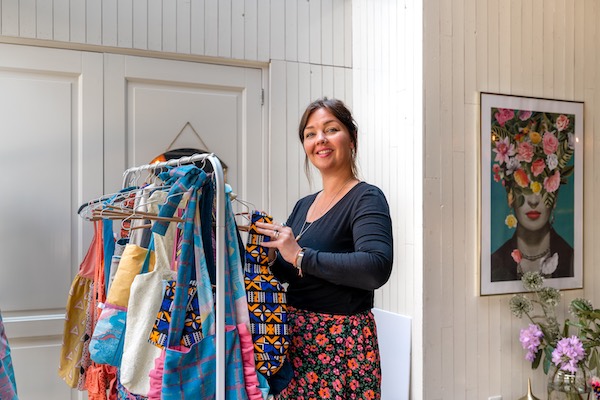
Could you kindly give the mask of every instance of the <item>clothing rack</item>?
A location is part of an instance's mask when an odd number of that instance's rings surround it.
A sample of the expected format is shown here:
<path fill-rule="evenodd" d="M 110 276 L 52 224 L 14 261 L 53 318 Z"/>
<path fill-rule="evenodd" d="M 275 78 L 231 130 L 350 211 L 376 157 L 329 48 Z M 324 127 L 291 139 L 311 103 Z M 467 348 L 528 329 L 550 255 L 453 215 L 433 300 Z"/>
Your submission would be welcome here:
<path fill-rule="evenodd" d="M 226 233 L 225 226 L 225 186 L 223 168 L 219 159 L 212 153 L 206 153 L 204 154 L 196 154 L 180 158 L 157 163 L 144 165 L 127 169 L 124 173 L 123 188 L 127 187 L 130 176 L 138 172 L 145 171 L 151 171 L 169 166 L 174 167 L 207 160 L 212 164 L 217 193 L 216 200 L 216 314 L 215 344 L 216 348 L 216 400 L 225 400 L 225 370 L 226 366 L 225 353 L 225 237 Z"/>

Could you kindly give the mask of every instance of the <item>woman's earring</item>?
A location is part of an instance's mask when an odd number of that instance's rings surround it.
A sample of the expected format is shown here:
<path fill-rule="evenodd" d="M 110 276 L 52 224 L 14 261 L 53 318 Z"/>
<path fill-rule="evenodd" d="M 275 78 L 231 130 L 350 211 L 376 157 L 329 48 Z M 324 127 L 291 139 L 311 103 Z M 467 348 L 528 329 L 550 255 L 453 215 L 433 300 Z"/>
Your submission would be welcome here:
<path fill-rule="evenodd" d="M 554 209 L 551 213 L 550 219 L 549 221 L 550 225 L 553 225 L 555 220 L 555 218 Z"/>

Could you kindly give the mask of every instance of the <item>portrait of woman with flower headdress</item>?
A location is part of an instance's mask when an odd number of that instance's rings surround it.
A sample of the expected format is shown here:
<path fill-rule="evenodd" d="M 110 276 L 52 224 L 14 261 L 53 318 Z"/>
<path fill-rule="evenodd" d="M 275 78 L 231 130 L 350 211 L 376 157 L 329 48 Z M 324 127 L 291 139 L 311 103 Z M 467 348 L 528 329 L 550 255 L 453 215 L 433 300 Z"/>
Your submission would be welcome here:
<path fill-rule="evenodd" d="M 531 271 L 539 272 L 546 278 L 574 277 L 573 225 L 574 193 L 570 177 L 574 174 L 574 160 L 575 138 L 574 134 L 575 114 L 554 113 L 520 109 L 499 108 L 493 107 L 491 111 L 491 127 L 492 199 L 491 212 L 492 218 L 503 219 L 502 229 L 492 229 L 491 234 L 491 282 L 519 280 L 524 272 Z"/>

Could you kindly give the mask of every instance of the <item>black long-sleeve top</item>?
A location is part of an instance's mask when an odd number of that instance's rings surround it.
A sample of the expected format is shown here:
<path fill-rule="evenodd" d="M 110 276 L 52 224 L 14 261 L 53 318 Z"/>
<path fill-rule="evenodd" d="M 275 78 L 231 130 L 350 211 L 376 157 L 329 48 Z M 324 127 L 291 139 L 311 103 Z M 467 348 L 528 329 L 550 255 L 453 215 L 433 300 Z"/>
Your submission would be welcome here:
<path fill-rule="evenodd" d="M 294 307 L 322 313 L 350 315 L 364 311 L 373 307 L 374 290 L 386 283 L 391 273 L 393 257 L 393 246 L 392 227 L 388 203 L 382 191 L 377 187 L 363 182 L 356 185 L 322 217 L 314 221 L 297 242 L 305 249 L 302 265 L 303 277 L 299 277 L 295 268 L 279 255 L 272 269 L 278 279 L 289 284 L 287 292 L 287 303 Z M 297 236 L 305 221 L 308 210 L 316 197 L 316 193 L 299 199 L 286 223 Z"/>

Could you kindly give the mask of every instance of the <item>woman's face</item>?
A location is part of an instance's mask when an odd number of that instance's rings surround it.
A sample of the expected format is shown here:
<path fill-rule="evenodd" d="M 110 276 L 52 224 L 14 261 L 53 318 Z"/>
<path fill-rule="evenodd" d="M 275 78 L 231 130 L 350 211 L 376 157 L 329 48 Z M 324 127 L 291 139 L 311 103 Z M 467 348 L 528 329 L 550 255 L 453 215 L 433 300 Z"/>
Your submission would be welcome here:
<path fill-rule="evenodd" d="M 346 169 L 351 169 L 353 144 L 351 140 L 351 135 L 345 126 L 330 112 L 325 108 L 321 108 L 311 113 L 304 130 L 304 139 L 303 146 L 308 158 L 311 162 L 321 173 Z"/>
<path fill-rule="evenodd" d="M 550 219 L 552 209 L 545 206 L 545 202 L 540 194 L 530 194 L 528 195 L 524 195 L 525 200 L 523 205 L 514 208 L 516 218 L 520 227 L 530 231 L 536 231 L 545 227 Z"/>

